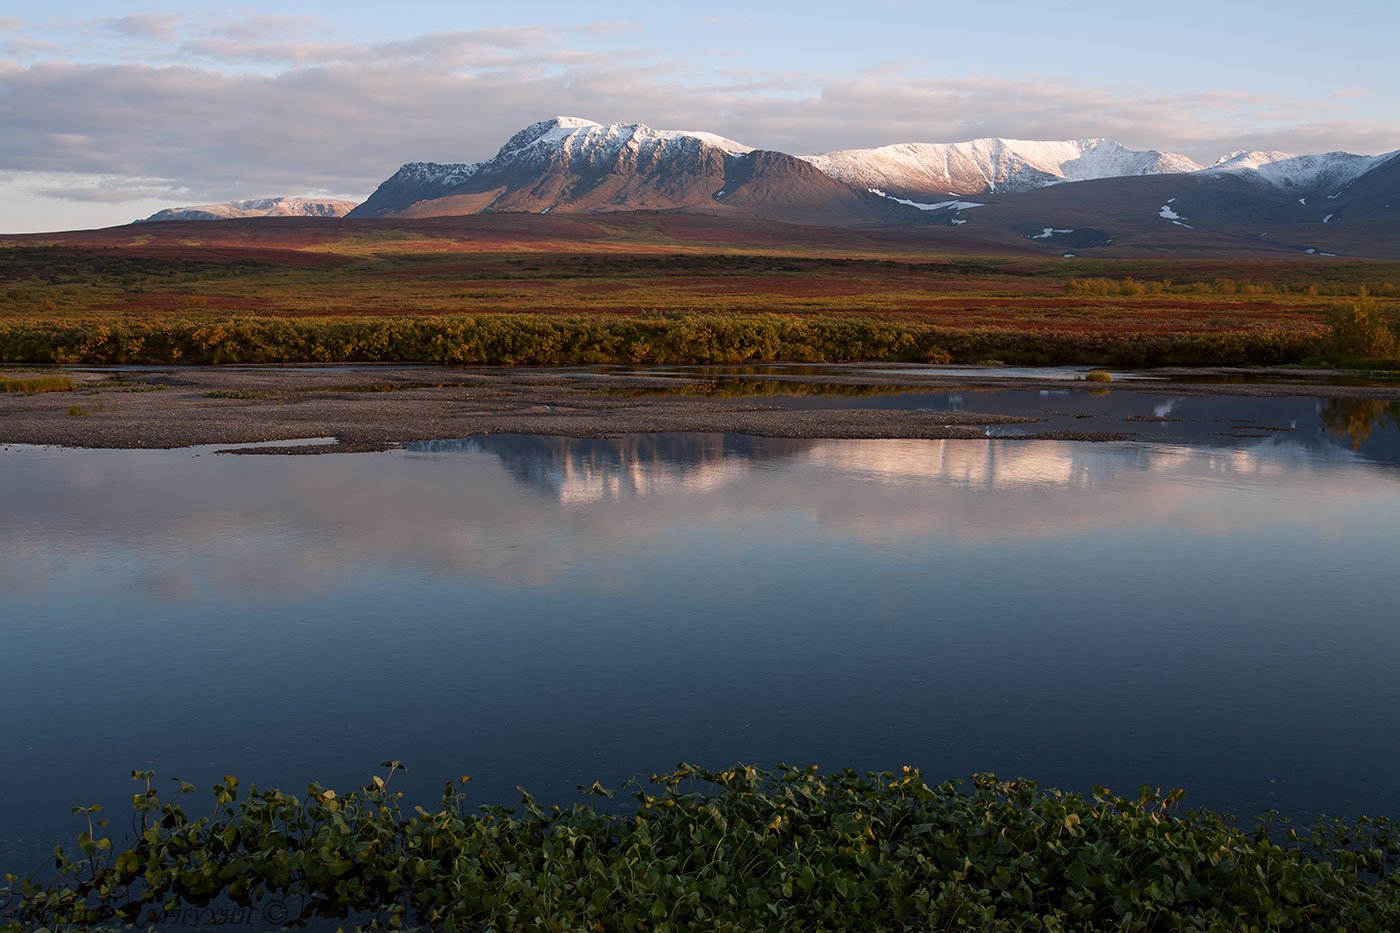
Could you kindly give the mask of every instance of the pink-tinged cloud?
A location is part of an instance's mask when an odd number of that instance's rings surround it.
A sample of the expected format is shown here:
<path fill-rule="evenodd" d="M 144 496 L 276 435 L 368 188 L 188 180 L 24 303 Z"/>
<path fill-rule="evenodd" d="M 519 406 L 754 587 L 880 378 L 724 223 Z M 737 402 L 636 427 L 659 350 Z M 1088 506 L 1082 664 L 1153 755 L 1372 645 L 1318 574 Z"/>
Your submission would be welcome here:
<path fill-rule="evenodd" d="M 143 13 L 108 22 L 109 28 L 134 36 L 176 36 L 160 64 L 0 63 L 0 170 L 16 173 L 73 173 L 104 178 L 95 187 L 45 185 L 50 196 L 112 202 L 126 188 L 135 200 L 162 188 L 173 200 L 217 201 L 242 196 L 323 191 L 366 194 L 406 160 L 473 161 L 489 157 L 516 129 L 557 113 L 716 132 L 752 145 L 798 153 L 916 141 L 953 141 L 985 136 L 1043 139 L 1109 137 L 1134 147 L 1179 151 L 1205 162 L 1235 148 L 1377 152 L 1400 148 L 1400 133 L 1395 126 L 1356 118 L 1334 98 L 1307 100 L 1229 91 L 1168 95 L 1137 87 L 1092 87 L 1063 80 L 917 77 L 893 67 L 852 75 L 728 70 L 697 77 L 650 51 L 579 52 L 579 35 L 617 35 L 619 24 L 462 30 L 376 44 L 309 41 L 298 36 L 312 26 L 292 16 L 209 26 Z"/>

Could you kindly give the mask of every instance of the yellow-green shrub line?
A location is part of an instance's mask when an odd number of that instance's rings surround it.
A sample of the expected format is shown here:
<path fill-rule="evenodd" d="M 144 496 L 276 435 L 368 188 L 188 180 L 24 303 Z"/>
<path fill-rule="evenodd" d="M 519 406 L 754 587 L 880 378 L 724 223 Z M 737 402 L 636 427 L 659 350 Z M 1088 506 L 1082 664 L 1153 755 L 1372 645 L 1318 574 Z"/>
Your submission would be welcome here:
<path fill-rule="evenodd" d="M 976 363 L 991 359 L 1020 364 L 1164 365 L 1281 364 L 1315 357 L 1326 350 L 1331 329 L 1324 325 L 1201 332 L 1122 332 L 1093 333 L 989 327 L 955 327 L 875 318 L 765 314 L 574 315 L 492 314 L 484 315 L 341 318 L 240 318 L 139 321 L 112 319 L 64 322 L 24 321 L 0 323 L 0 362 L 92 364 L 139 363 L 414 362 L 418 363 L 540 365 L 915 361 Z"/>

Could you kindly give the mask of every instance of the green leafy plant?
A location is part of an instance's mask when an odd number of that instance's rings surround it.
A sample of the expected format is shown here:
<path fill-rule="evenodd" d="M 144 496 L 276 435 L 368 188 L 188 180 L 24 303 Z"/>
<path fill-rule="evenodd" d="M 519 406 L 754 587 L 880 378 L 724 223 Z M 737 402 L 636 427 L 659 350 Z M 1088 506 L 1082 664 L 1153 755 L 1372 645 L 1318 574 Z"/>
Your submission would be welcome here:
<path fill-rule="evenodd" d="M 1304 832 L 1268 817 L 1247 829 L 1207 810 L 1180 810 L 1183 793 L 1144 788 L 1134 797 L 1097 788 L 1089 798 L 986 775 L 931 786 L 915 768 L 896 773 L 819 772 L 816 767 L 709 771 L 691 765 L 613 790 L 594 783 L 573 808 L 545 807 L 524 791 L 519 806 L 467 808 L 460 779 L 448 783 L 437 809 L 407 808 L 390 783 L 404 765 L 392 760 L 366 786 L 344 794 L 313 783 L 302 796 L 241 786 L 232 776 L 215 784 L 212 814 L 195 817 L 186 808 L 194 787 L 181 781 L 174 799 L 160 799 L 150 771 L 136 772 L 134 841 L 118 851 L 88 807 L 76 854 L 56 852 L 57 877 L 46 883 L 9 876 L 8 931 L 139 923 L 156 925 L 183 905 L 297 903 L 301 914 L 287 919 L 352 918 L 366 928 L 495 929 L 888 929 L 1085 930 L 1394 929 L 1400 926 L 1400 841 L 1388 820 L 1329 821 Z"/>

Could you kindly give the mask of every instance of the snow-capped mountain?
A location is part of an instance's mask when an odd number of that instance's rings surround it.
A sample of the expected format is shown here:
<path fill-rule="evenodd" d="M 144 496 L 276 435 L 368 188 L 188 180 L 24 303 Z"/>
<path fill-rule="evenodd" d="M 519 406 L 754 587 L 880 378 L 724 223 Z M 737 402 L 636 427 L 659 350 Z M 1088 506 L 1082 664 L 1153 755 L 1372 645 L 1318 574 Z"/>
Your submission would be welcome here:
<path fill-rule="evenodd" d="M 1241 150 L 1222 157 L 1204 171 L 1243 173 L 1280 188 L 1294 192 L 1323 194 L 1327 197 L 1334 197 L 1367 172 L 1400 155 L 1400 151 L 1378 156 L 1367 156 L 1338 151 L 1316 155 L 1297 155 L 1289 153 Z"/>
<path fill-rule="evenodd" d="M 493 161 L 516 159 L 552 160 L 559 151 L 566 153 L 571 160 L 582 159 L 590 163 L 610 160 L 629 150 L 643 157 L 652 157 L 669 144 L 691 147 L 700 146 L 718 149 L 731 155 L 740 155 L 751 152 L 753 148 L 724 137 L 702 131 L 660 130 L 641 124 L 602 124 L 576 117 L 558 116 L 552 119 L 533 124 L 518 133 L 505 143 Z"/>
<path fill-rule="evenodd" d="M 485 163 L 456 163 L 412 162 L 405 164 L 392 176 L 381 184 L 366 201 L 354 207 L 349 217 L 394 215 L 416 203 L 441 197 L 470 180 Z"/>
<path fill-rule="evenodd" d="M 1202 168 L 1185 156 L 1153 150 L 1132 150 L 1106 138 L 1071 141 L 1034 141 L 990 138 L 958 143 L 910 143 L 873 148 L 829 152 L 801 157 L 833 177 L 859 187 L 879 190 L 896 197 L 926 202 L 946 200 L 948 195 L 963 196 L 1016 193 L 1059 183 L 1103 178 L 1191 172 Z"/>
<path fill-rule="evenodd" d="M 918 212 L 848 185 L 785 153 L 756 150 L 733 140 L 707 132 L 655 129 L 643 124 L 604 124 L 563 116 L 533 124 L 511 137 L 491 160 L 469 165 L 406 164 L 351 213 L 351 217 L 424 216 L 498 212 L 696 210 L 714 213 L 739 212 L 775 219 L 839 223 L 887 223 Z"/>
<path fill-rule="evenodd" d="M 153 222 L 179 220 L 217 220 L 273 216 L 338 218 L 344 216 L 356 207 L 354 201 L 281 197 L 239 200 L 220 204 L 173 208 L 162 210 L 146 218 L 141 222 Z"/>
<path fill-rule="evenodd" d="M 1107 139 L 1052 141 L 981 139 L 957 143 L 912 143 L 799 156 L 758 148 L 706 131 L 656 129 L 641 123 L 606 124 L 564 115 L 532 124 L 511 136 L 490 159 L 473 163 L 407 162 L 362 204 L 279 197 L 161 211 L 148 220 L 283 216 L 373 218 L 418 218 L 500 213 L 567 214 L 644 211 L 675 212 L 833 226 L 906 226 L 912 234 L 962 248 L 1002 247 L 1077 256 L 1087 249 L 1118 253 L 1137 249 L 1291 251 L 1317 256 L 1390 255 L 1400 249 L 1400 151 L 1374 157 L 1334 152 L 1314 156 L 1240 150 L 1203 167 L 1182 154 L 1129 148 Z"/>

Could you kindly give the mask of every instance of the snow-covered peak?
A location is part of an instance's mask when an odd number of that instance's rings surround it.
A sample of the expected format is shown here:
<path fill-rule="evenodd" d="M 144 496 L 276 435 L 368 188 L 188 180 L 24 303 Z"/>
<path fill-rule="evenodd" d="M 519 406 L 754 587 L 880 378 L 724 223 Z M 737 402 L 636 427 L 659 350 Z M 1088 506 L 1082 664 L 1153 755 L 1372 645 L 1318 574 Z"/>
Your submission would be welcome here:
<path fill-rule="evenodd" d="M 648 153 L 673 142 L 711 147 L 732 155 L 739 155 L 752 151 L 752 147 L 718 135 L 701 131 L 675 130 L 658 130 L 643 124 L 601 124 L 580 118 L 560 116 L 528 126 L 506 142 L 493 161 L 502 162 L 523 158 L 530 159 L 560 154 L 570 158 L 581 157 L 591 159 L 612 157 L 625 149 Z"/>
<path fill-rule="evenodd" d="M 561 127 L 576 128 L 580 128 L 597 127 L 601 125 L 594 121 L 583 118 L 564 115 L 557 115 L 548 122 Z"/>
<path fill-rule="evenodd" d="M 221 204 L 194 206 L 165 209 L 145 218 L 146 222 L 177 220 L 215 220 L 281 216 L 338 218 L 344 216 L 355 207 L 355 202 L 338 200 L 283 197 L 237 200 Z"/>
<path fill-rule="evenodd" d="M 1140 151 L 1129 149 L 1111 140 L 1097 138 L 1068 141 L 1039 141 L 993 138 L 984 138 L 957 143 L 909 143 L 866 149 L 837 151 L 801 157 L 829 175 L 861 187 L 894 188 L 909 191 L 942 191 L 958 194 L 1013 192 L 1064 182 L 1099 178 L 1197 171 L 1201 167 L 1185 156 L 1152 150 Z"/>
<path fill-rule="evenodd" d="M 1256 169 L 1261 166 L 1298 157 L 1294 154 L 1275 151 L 1252 151 L 1240 149 L 1220 157 L 1208 168 L 1221 170 L 1242 169 Z"/>
<path fill-rule="evenodd" d="M 1248 172 L 1269 183 L 1286 189 L 1307 191 L 1326 190 L 1330 193 L 1337 193 L 1363 174 L 1398 154 L 1392 153 L 1379 156 L 1367 156 L 1338 151 L 1315 155 L 1301 155 L 1272 151 L 1251 151 L 1239 150 L 1221 158 L 1205 171 L 1212 172 Z"/>

